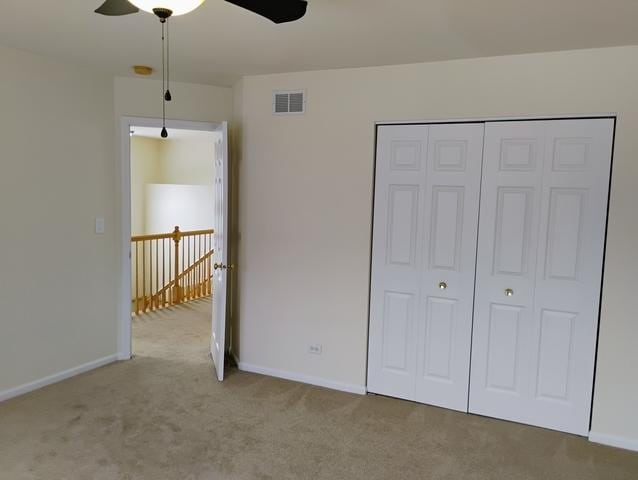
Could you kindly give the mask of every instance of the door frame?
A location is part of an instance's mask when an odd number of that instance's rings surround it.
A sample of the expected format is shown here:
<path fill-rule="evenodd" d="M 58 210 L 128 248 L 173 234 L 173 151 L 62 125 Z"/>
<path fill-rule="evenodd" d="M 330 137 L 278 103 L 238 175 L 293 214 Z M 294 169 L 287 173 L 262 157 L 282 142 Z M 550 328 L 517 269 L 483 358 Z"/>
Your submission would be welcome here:
<path fill-rule="evenodd" d="M 371 196 L 370 256 L 368 286 L 368 319 L 366 333 L 366 352 L 365 373 L 366 392 L 368 384 L 368 368 L 370 352 L 370 319 L 372 295 L 372 261 L 374 243 L 373 238 L 375 215 L 375 203 L 376 189 L 378 133 L 379 127 L 397 125 L 426 125 L 449 124 L 482 123 L 505 122 L 573 120 L 602 119 L 612 119 L 614 123 L 612 142 L 609 183 L 605 224 L 605 232 L 603 246 L 603 260 L 601 272 L 601 284 L 597 322 L 594 356 L 594 365 L 592 383 L 592 392 L 589 425 L 590 431 L 593 414 L 593 406 L 596 383 L 596 376 L 600 330 L 600 322 L 605 284 L 604 280 L 611 198 L 612 190 L 616 135 L 618 120 L 618 113 L 600 113 L 596 114 L 568 114 L 546 115 L 524 115 L 514 116 L 429 119 L 402 121 L 378 121 L 374 122 L 373 170 Z"/>
<path fill-rule="evenodd" d="M 144 127 L 161 128 L 163 124 L 161 118 L 122 116 L 119 121 L 119 135 L 120 203 L 119 209 L 120 217 L 120 284 L 118 308 L 118 360 L 128 360 L 132 357 L 131 306 L 131 251 L 130 247 L 131 239 L 131 184 L 130 133 L 131 127 Z M 224 122 L 206 122 L 166 119 L 166 125 L 168 129 L 216 132 L 223 129 Z"/>
<path fill-rule="evenodd" d="M 541 115 L 523 115 L 503 116 L 444 118 L 438 118 L 409 120 L 403 121 L 399 120 L 375 121 L 374 124 L 375 131 L 379 126 L 390 125 L 421 125 L 444 124 L 469 123 L 486 123 L 497 122 L 520 121 L 541 121 L 564 120 L 573 120 L 602 119 L 607 118 L 617 120 L 619 114 L 615 112 L 603 112 L 601 113 L 596 113 Z M 376 158 L 375 160 L 375 169 L 376 167 Z"/>

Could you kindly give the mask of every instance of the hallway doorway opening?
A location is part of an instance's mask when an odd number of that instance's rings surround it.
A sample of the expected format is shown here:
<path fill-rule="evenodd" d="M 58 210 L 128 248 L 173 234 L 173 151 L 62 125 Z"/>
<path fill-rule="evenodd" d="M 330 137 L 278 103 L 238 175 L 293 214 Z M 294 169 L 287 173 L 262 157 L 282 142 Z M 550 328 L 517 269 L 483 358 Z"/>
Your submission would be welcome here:
<path fill-rule="evenodd" d="M 225 123 L 213 124 L 194 122 L 168 122 L 169 138 L 161 138 L 160 120 L 124 118 L 122 122 L 122 186 L 123 190 L 122 233 L 123 258 L 122 321 L 119 352 L 123 360 L 134 354 L 146 355 L 163 348 L 191 350 L 199 345 L 202 355 L 210 355 L 215 365 L 216 377 L 222 381 L 225 344 L 226 308 L 226 276 L 227 168 L 227 129 Z"/>

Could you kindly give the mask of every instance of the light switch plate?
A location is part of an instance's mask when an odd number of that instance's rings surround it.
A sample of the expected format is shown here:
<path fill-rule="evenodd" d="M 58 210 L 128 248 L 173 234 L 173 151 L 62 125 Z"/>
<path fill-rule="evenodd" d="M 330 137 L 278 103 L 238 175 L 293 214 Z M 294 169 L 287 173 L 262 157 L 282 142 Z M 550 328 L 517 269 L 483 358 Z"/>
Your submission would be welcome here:
<path fill-rule="evenodd" d="M 95 233 L 98 234 L 103 234 L 105 231 L 105 219 L 102 217 L 96 217 L 95 222 Z"/>

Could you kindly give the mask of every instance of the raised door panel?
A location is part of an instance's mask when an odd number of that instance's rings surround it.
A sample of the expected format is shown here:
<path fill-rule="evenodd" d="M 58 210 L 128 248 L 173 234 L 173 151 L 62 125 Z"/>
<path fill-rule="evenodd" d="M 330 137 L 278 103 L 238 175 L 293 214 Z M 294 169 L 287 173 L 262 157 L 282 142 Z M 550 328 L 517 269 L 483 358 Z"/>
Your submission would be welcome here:
<path fill-rule="evenodd" d="M 586 190 L 578 188 L 549 188 L 549 208 L 547 221 L 546 250 L 544 269 L 545 278 L 560 280 L 579 280 L 579 269 L 582 259 L 583 233 L 583 216 L 587 194 Z"/>
<path fill-rule="evenodd" d="M 425 303 L 425 348 L 423 358 L 423 377 L 438 382 L 453 383 L 452 371 L 452 361 L 455 353 L 454 338 L 456 322 L 455 317 L 456 301 L 445 298 L 429 297 Z"/>
<path fill-rule="evenodd" d="M 465 172 L 468 164 L 468 157 L 469 139 L 438 138 L 433 143 L 433 170 L 437 172 Z M 434 126 L 433 128 L 440 131 L 444 129 L 449 131 L 467 128 L 463 125 L 453 125 L 451 126 Z"/>
<path fill-rule="evenodd" d="M 536 172 L 541 145 L 538 138 L 533 132 L 531 137 L 528 132 L 522 133 L 521 137 L 513 136 L 504 136 L 500 141 L 499 164 L 499 170 L 502 172 Z"/>
<path fill-rule="evenodd" d="M 493 274 L 522 276 L 526 274 L 531 255 L 530 246 L 532 223 L 532 211 L 534 203 L 534 189 L 527 187 L 498 187 L 497 195 L 496 228 L 493 259 Z"/>
<path fill-rule="evenodd" d="M 505 305 L 499 305 L 493 304 L 490 311 L 488 333 L 486 388 L 510 394 L 520 394 L 520 376 L 518 370 L 520 363 L 518 347 L 521 327 L 521 314 L 522 308 Z"/>
<path fill-rule="evenodd" d="M 413 400 L 415 387 L 416 357 L 416 324 L 419 313 L 419 284 L 421 276 L 422 251 L 420 247 L 424 237 L 423 211 L 427 150 L 428 126 L 382 126 L 378 130 L 374 210 L 372 270 L 368 367 L 368 391 Z"/>
<path fill-rule="evenodd" d="M 416 399 L 421 402 L 467 412 L 467 405 L 476 251 L 476 242 L 484 124 L 452 124 L 430 126 L 423 222 L 427 229 L 421 248 L 423 252 L 422 273 L 420 287 L 420 309 L 418 318 Z"/>
<path fill-rule="evenodd" d="M 389 185 L 388 196 L 388 213 L 386 229 L 387 233 L 387 249 L 386 262 L 390 265 L 414 266 L 416 249 L 418 203 L 418 195 L 419 189 L 418 185 Z"/>
<path fill-rule="evenodd" d="M 383 333 L 382 366 L 383 370 L 391 370 L 398 373 L 409 374 L 410 368 L 408 361 L 409 342 L 412 336 L 411 328 L 413 323 L 414 307 L 414 295 L 395 292 L 385 292 L 383 310 Z"/>
<path fill-rule="evenodd" d="M 413 171 L 417 172 L 421 171 L 422 153 L 423 146 L 420 140 L 404 140 L 406 139 L 391 140 L 390 160 L 390 171 Z"/>
<path fill-rule="evenodd" d="M 430 268 L 435 269 L 458 271 L 460 266 L 462 244 L 463 226 L 465 204 L 464 199 L 465 187 L 461 186 L 433 186 L 431 206 L 432 210 L 432 219 L 430 229 L 429 257 Z"/>
<path fill-rule="evenodd" d="M 591 159 L 592 151 L 592 137 L 553 136 L 551 145 L 552 149 L 551 153 L 552 157 L 551 167 L 553 172 L 585 172 Z"/>
<path fill-rule="evenodd" d="M 536 398 L 553 401 L 570 402 L 570 379 L 573 368 L 574 328 L 577 317 L 577 313 L 543 310 L 540 313 L 540 329 L 538 353 L 536 369 L 537 374 L 535 394 Z"/>

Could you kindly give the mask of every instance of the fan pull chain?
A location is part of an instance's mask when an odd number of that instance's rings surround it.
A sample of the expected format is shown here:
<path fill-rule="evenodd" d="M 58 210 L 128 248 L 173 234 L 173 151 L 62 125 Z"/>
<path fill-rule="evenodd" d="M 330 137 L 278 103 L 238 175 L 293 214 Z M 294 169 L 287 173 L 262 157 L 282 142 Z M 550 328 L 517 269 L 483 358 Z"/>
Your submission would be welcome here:
<path fill-rule="evenodd" d="M 169 20 L 167 17 L 166 22 L 166 88 L 164 96 L 165 100 L 169 102 L 173 99 L 170 91 L 170 37 L 169 24 Z"/>
<path fill-rule="evenodd" d="M 168 133 L 166 127 L 166 97 L 165 93 L 167 84 L 166 83 L 166 73 L 165 50 L 165 19 L 161 19 L 162 39 L 162 110 L 163 110 L 162 114 L 163 126 L 161 132 L 161 138 L 168 138 Z"/>

